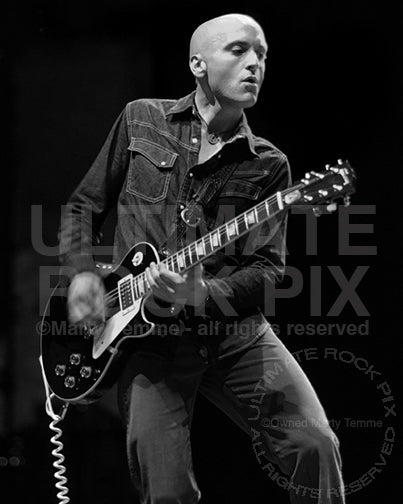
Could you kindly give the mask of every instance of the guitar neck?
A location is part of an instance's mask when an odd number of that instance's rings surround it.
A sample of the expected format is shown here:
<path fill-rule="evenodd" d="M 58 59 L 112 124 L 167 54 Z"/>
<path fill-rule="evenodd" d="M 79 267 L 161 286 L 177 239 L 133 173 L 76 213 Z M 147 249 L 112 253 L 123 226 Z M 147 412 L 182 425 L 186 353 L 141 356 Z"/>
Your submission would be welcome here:
<path fill-rule="evenodd" d="M 161 261 L 169 270 L 178 273 L 183 273 L 200 263 L 210 256 L 266 221 L 274 217 L 281 212 L 285 210 L 295 202 L 300 199 L 300 188 L 304 186 L 301 184 L 286 190 L 278 192 L 241 214 L 230 220 L 209 233 Z M 150 289 L 144 272 L 133 278 L 133 285 L 135 296 L 138 299 L 147 294 Z"/>

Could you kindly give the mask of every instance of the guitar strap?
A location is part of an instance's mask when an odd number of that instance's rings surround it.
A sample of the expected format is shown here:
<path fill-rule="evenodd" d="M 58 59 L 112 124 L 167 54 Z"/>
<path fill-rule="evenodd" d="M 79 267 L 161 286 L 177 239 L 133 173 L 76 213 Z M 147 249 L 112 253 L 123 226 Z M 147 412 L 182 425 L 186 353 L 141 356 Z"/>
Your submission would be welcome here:
<path fill-rule="evenodd" d="M 185 208 L 181 212 L 178 218 L 176 229 L 171 234 L 165 242 L 159 249 L 159 253 L 166 257 L 172 254 L 177 249 L 178 245 L 181 245 L 181 241 L 188 227 L 197 227 L 203 215 L 203 210 L 207 205 L 222 189 L 239 163 L 234 162 L 225 165 L 221 168 L 209 175 L 204 181 Z"/>

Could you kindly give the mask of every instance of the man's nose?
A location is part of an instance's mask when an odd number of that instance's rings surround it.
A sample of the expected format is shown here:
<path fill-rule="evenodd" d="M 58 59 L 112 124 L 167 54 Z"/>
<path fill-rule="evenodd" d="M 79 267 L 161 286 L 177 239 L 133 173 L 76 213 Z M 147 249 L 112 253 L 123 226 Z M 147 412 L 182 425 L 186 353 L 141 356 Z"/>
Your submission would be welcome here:
<path fill-rule="evenodd" d="M 247 69 L 254 73 L 257 69 L 259 66 L 259 60 L 257 54 L 253 51 L 252 50 L 248 56 L 247 65 Z"/>

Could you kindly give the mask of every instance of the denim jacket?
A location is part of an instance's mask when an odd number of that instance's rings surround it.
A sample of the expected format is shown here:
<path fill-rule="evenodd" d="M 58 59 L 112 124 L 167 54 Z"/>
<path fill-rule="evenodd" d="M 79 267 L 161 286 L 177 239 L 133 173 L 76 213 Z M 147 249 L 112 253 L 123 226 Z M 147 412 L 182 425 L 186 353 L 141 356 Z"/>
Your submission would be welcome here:
<path fill-rule="evenodd" d="M 73 274 L 82 271 L 95 270 L 94 247 L 98 242 L 104 220 L 111 210 L 116 209 L 117 215 L 114 242 L 114 263 L 118 264 L 133 245 L 143 241 L 149 242 L 158 249 L 175 229 L 181 212 L 208 175 L 228 163 L 236 161 L 236 167 L 226 184 L 204 210 L 203 229 L 197 232 L 210 231 L 278 191 L 286 188 L 292 183 L 287 157 L 269 141 L 253 135 L 244 114 L 233 136 L 218 153 L 202 164 L 197 164 L 201 138 L 201 120 L 195 105 L 194 92 L 178 100 L 160 99 L 139 99 L 128 103 L 115 122 L 102 148 L 90 169 L 69 199 L 62 216 L 59 238 L 61 263 Z M 224 357 L 240 350 L 258 338 L 268 325 L 263 315 L 265 299 L 283 274 L 285 265 L 285 250 L 286 214 L 276 221 L 268 220 L 256 230 L 239 238 L 233 246 L 217 252 L 204 261 L 204 267 L 209 293 L 205 306 L 206 313 L 218 322 L 219 357 Z"/>

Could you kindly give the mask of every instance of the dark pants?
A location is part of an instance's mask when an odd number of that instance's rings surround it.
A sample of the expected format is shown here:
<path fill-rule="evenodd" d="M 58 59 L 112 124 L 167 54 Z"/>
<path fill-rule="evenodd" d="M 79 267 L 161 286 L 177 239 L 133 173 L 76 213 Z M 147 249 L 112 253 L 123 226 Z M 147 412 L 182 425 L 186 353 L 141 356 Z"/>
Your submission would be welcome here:
<path fill-rule="evenodd" d="M 200 495 L 192 468 L 190 430 L 196 394 L 198 390 L 225 413 L 241 428 L 251 436 L 251 444 L 264 472 L 290 491 L 291 504 L 344 504 L 340 457 L 337 439 L 329 425 L 324 411 L 308 379 L 296 361 L 268 325 L 264 334 L 252 345 L 240 353 L 217 361 L 213 349 L 202 344 L 197 337 L 181 337 L 173 349 L 165 351 L 162 345 L 154 352 L 152 345 L 144 344 L 132 355 L 121 377 L 119 385 L 119 402 L 127 427 L 127 444 L 129 467 L 134 485 L 138 492 L 141 503 L 164 504 L 173 503 L 190 504 L 200 501 Z M 285 476 L 278 476 L 277 466 Z"/>

